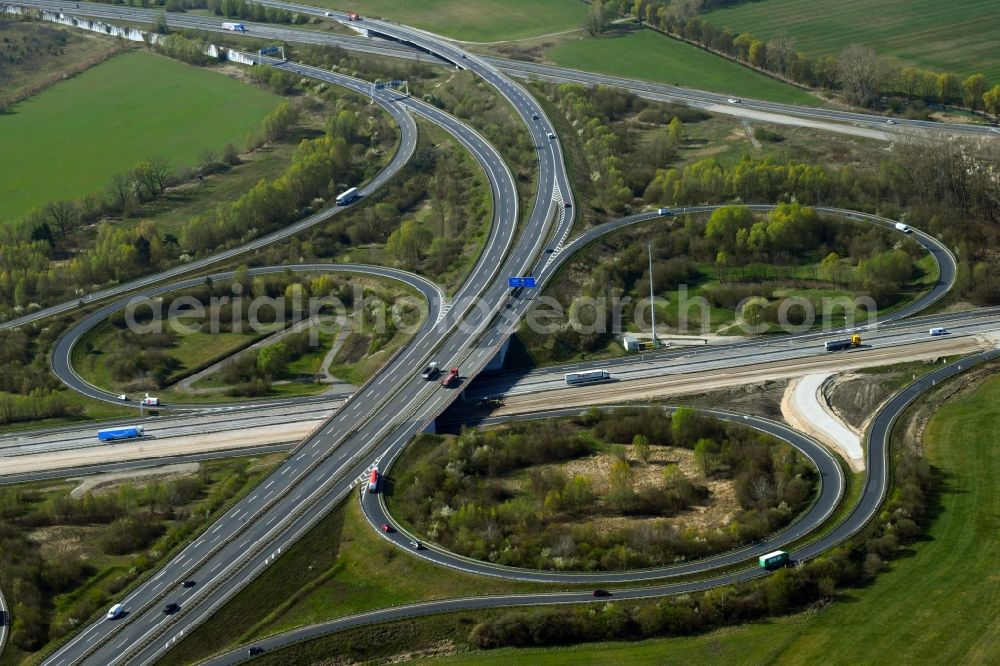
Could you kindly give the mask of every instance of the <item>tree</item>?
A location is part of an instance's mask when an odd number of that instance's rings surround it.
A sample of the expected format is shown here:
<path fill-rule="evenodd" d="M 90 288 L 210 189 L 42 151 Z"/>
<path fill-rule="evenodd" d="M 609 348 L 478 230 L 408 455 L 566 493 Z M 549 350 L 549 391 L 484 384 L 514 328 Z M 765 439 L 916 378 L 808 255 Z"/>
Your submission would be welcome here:
<path fill-rule="evenodd" d="M 648 464 L 651 456 L 651 448 L 647 438 L 641 434 L 636 434 L 633 438 L 632 442 L 637 458 L 645 464 Z"/>
<path fill-rule="evenodd" d="M 279 376 L 286 371 L 288 362 L 287 347 L 283 344 L 279 343 L 261 348 L 258 353 L 257 364 L 259 370 L 266 378 L 271 379 Z"/>
<path fill-rule="evenodd" d="M 939 99 L 942 104 L 946 104 L 957 97 L 959 93 L 959 83 L 957 77 L 951 73 L 943 73 L 938 75 L 937 80 L 937 90 Z"/>
<path fill-rule="evenodd" d="M 781 73 L 785 73 L 795 56 L 794 41 L 786 36 L 781 36 L 767 42 L 766 51 L 766 67 L 772 71 Z"/>
<path fill-rule="evenodd" d="M 591 4 L 586 16 L 583 20 L 583 27 L 591 37 L 595 37 L 608 29 L 608 18 L 604 11 L 604 4 L 601 0 L 597 0 Z"/>
<path fill-rule="evenodd" d="M 122 212 L 126 211 L 132 199 L 133 192 L 131 179 L 126 174 L 115 174 L 112 178 L 107 190 L 108 199 L 111 206 L 114 210 Z"/>
<path fill-rule="evenodd" d="M 991 89 L 983 94 L 982 98 L 987 111 L 993 115 L 1000 117 L 1000 84 L 997 84 Z"/>
<path fill-rule="evenodd" d="M 845 48 L 838 56 L 838 77 L 845 90 L 863 104 L 870 104 L 878 97 L 883 76 L 883 66 L 871 48 L 857 44 L 852 44 Z"/>
<path fill-rule="evenodd" d="M 670 145 L 674 148 L 677 148 L 681 143 L 683 139 L 682 130 L 683 125 L 679 117 L 674 116 L 671 120 L 668 126 L 668 136 Z"/>
<path fill-rule="evenodd" d="M 987 83 L 984 75 L 977 73 L 966 78 L 961 85 L 963 103 L 968 107 L 972 109 L 978 108 L 983 100 L 983 95 L 986 90 Z"/>
<path fill-rule="evenodd" d="M 701 428 L 698 415 L 693 409 L 685 407 L 681 407 L 675 410 L 671 418 L 671 433 L 674 445 L 691 448 L 694 444 L 700 432 Z"/>
<path fill-rule="evenodd" d="M 719 451 L 719 446 L 714 440 L 707 438 L 701 438 L 695 443 L 694 452 L 695 459 L 701 469 L 704 476 L 707 476 L 714 471 L 714 460 Z"/>
<path fill-rule="evenodd" d="M 63 201 L 56 201 L 48 204 L 43 208 L 43 215 L 59 229 L 61 237 L 65 238 L 69 230 L 75 227 L 79 220 L 78 212 L 71 202 Z"/>

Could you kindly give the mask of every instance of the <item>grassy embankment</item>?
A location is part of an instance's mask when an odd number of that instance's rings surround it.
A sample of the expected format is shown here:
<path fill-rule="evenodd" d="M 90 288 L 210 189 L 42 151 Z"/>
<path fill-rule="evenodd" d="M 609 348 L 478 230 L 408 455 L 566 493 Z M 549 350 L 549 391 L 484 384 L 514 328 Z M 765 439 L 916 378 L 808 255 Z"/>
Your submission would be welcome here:
<path fill-rule="evenodd" d="M 1000 61 L 996 56 L 996 37 L 1000 30 L 1000 13 L 992 0 L 954 0 L 947 2 L 932 0 L 882 0 L 876 3 L 865 0 L 766 0 L 759 2 L 746 2 L 708 12 L 702 18 L 720 28 L 730 27 L 735 34 L 745 30 L 760 40 L 786 36 L 793 38 L 797 49 L 811 56 L 834 55 L 849 44 L 865 44 L 895 64 L 913 64 L 962 76 L 980 72 L 993 81 L 1000 79 Z"/>
<path fill-rule="evenodd" d="M 595 72 L 771 101 L 819 107 L 822 101 L 807 92 L 754 71 L 708 52 L 649 30 L 622 30 L 597 38 L 588 37 L 566 41 L 545 51 L 546 58 L 561 66 Z"/>
<path fill-rule="evenodd" d="M 161 663 L 165 666 L 190 663 L 213 653 L 259 638 L 300 626 L 377 608 L 423 600 L 446 598 L 455 596 L 524 591 L 539 587 L 458 573 L 431 564 L 401 551 L 378 536 L 366 522 L 353 493 L 286 554 L 204 624 L 168 653 Z"/>
<path fill-rule="evenodd" d="M 194 164 L 200 152 L 208 148 L 219 154 L 227 143 L 239 143 L 281 99 L 273 94 L 210 71 L 140 51 L 132 51 L 113 58 L 12 107 L 1 121 L 6 153 L 18 158 L 0 161 L 0 220 L 13 218 L 55 199 L 71 199 L 104 188 L 114 174 L 130 170 L 137 162 L 150 157 L 162 157 L 175 166 Z"/>

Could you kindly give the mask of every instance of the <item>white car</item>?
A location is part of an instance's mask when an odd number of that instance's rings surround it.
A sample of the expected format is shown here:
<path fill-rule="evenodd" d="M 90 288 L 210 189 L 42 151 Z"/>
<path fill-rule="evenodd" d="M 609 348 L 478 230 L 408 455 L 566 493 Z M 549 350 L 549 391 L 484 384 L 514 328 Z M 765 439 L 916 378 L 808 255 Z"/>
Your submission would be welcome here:
<path fill-rule="evenodd" d="M 112 606 L 109 610 L 106 617 L 110 620 L 116 619 L 122 615 L 124 611 L 124 606 L 120 603 Z"/>
<path fill-rule="evenodd" d="M 126 394 L 122 394 L 118 396 L 118 400 L 123 401 L 128 401 L 129 399 L 127 395 Z"/>
<path fill-rule="evenodd" d="M 555 135 L 551 132 L 547 134 L 547 136 L 549 140 L 553 140 L 555 139 Z"/>
<path fill-rule="evenodd" d="M 737 98 L 730 98 L 726 101 L 731 104 L 737 104 L 741 103 L 741 100 Z"/>
<path fill-rule="evenodd" d="M 890 125 L 894 125 L 897 123 L 892 119 L 890 118 L 886 120 L 886 124 Z"/>

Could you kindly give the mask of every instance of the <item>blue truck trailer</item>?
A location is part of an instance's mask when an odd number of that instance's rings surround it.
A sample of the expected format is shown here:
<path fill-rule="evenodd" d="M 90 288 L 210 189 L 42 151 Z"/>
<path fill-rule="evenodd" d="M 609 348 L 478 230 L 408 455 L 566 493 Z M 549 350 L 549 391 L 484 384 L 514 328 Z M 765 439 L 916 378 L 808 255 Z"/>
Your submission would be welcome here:
<path fill-rule="evenodd" d="M 97 434 L 100 441 L 111 441 L 136 438 L 142 437 L 144 433 L 144 429 L 141 424 L 136 426 L 126 426 L 100 429 Z"/>

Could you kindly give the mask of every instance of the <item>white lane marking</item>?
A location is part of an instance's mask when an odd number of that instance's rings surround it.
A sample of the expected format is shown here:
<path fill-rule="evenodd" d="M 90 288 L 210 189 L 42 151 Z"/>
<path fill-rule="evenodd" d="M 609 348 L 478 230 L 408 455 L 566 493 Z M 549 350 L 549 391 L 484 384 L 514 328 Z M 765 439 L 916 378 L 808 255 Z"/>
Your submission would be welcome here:
<path fill-rule="evenodd" d="M 272 480 L 265 486 L 264 490 L 267 490 L 270 486 L 274 484 L 274 480 Z"/>

